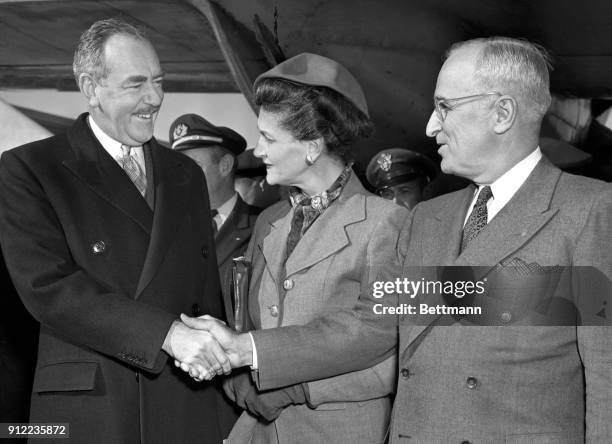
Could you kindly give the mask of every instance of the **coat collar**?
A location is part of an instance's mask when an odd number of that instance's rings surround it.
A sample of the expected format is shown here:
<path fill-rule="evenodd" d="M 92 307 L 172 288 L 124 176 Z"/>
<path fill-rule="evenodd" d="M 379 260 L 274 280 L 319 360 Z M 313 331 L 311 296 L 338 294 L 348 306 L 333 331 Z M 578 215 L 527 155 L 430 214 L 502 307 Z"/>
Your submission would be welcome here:
<path fill-rule="evenodd" d="M 192 172 L 187 168 L 187 164 L 179 161 L 181 155 L 154 143 L 152 147 L 152 157 L 155 181 L 155 208 L 150 242 L 141 276 L 136 293 L 137 295 L 143 291 L 152 279 L 161 263 L 169 246 L 174 239 L 179 226 L 185 218 L 190 204 L 195 204 L 191 197 L 195 192 L 192 186 L 193 178 Z"/>
<path fill-rule="evenodd" d="M 553 194 L 561 173 L 559 169 L 551 164 L 546 158 L 542 158 L 534 170 L 512 198 L 489 223 L 476 239 L 472 241 L 464 251 L 460 252 L 460 247 L 464 220 L 475 191 L 475 186 L 471 185 L 460 191 L 451 199 L 447 199 L 443 205 L 438 205 L 431 211 L 432 217 L 427 224 L 421 227 L 423 231 L 421 238 L 426 244 L 423 256 L 425 261 L 421 265 L 466 265 L 492 267 L 526 243 L 558 210 L 550 207 Z M 439 239 L 444 239 L 442 245 Z"/>
<path fill-rule="evenodd" d="M 86 122 L 87 114 L 82 114 L 68 131 L 68 137 L 70 145 L 75 154 L 75 158 L 64 161 L 64 165 L 93 191 L 135 222 L 150 234 L 151 238 L 136 293 L 136 297 L 144 290 L 155 274 L 182 220 L 190 202 L 192 174 L 179 159 L 177 154 L 161 146 L 152 138 L 144 147 L 151 150 L 155 191 L 155 211 L 153 212 L 115 160 L 110 157 L 97 140 Z"/>
<path fill-rule="evenodd" d="M 532 173 L 511 199 L 457 258 L 455 265 L 467 265 L 483 267 L 481 273 L 485 273 L 505 258 L 509 256 L 532 238 L 556 213 L 559 209 L 550 207 L 555 188 L 562 172 L 543 157 Z"/>
<path fill-rule="evenodd" d="M 263 234 L 258 240 L 258 249 L 262 252 L 268 272 L 277 285 L 278 283 L 278 277 L 282 275 L 284 254 L 288 235 L 290 231 L 291 223 L 293 212 L 289 202 L 285 201 L 271 208 L 271 214 L 266 214 L 268 225 Z"/>
<path fill-rule="evenodd" d="M 288 203 L 280 206 L 269 219 L 270 232 L 261 240 L 260 247 L 271 275 L 275 277 L 281 275 L 281 269 L 285 267 L 286 276 L 290 276 L 323 260 L 346 246 L 350 242 L 346 233 L 346 226 L 366 219 L 365 199 L 366 191 L 353 172 L 351 177 L 336 202 L 329 207 L 313 224 L 306 232 L 285 264 L 283 264 L 284 252 L 293 214 Z"/>
<path fill-rule="evenodd" d="M 97 194 L 127 216 L 131 218 L 147 232 L 151 232 L 153 217 L 151 210 L 129 178 L 117 163 L 104 149 L 94 135 L 87 122 L 88 113 L 84 113 L 78 117 L 74 124 L 68 131 L 68 138 L 70 146 L 74 153 L 74 158 L 65 160 L 63 164 L 67 168 Z M 155 150 L 159 148 L 156 142 L 153 140 L 148 144 L 151 149 Z"/>
<path fill-rule="evenodd" d="M 320 215 L 306 232 L 291 254 L 285 265 L 286 276 L 288 277 L 317 263 L 334 254 L 350 243 L 346 230 L 347 226 L 366 219 L 365 196 L 366 192 L 353 171 L 350 178 L 335 204 L 333 204 Z"/>
<path fill-rule="evenodd" d="M 459 249 L 464 218 L 475 189 L 473 185 L 461 191 L 458 198 L 451 201 L 449 205 L 439 206 L 433 218 L 437 223 L 425 226 L 422 237 L 428 245 L 423 251 L 421 265 L 449 266 L 474 266 L 476 271 L 475 280 L 480 280 L 501 261 L 516 251 L 533 237 L 559 210 L 550 206 L 561 172 L 558 168 L 552 165 L 546 158 L 542 158 L 534 170 L 512 198 L 490 222 L 477 238 L 473 240 L 463 252 L 459 253 Z M 408 347 L 402 351 L 402 360 L 413 350 L 423 336 L 429 332 L 433 324 L 411 326 L 404 344 Z M 440 243 L 439 239 L 448 239 L 448 245 Z M 434 322 L 438 323 L 439 316 Z"/>

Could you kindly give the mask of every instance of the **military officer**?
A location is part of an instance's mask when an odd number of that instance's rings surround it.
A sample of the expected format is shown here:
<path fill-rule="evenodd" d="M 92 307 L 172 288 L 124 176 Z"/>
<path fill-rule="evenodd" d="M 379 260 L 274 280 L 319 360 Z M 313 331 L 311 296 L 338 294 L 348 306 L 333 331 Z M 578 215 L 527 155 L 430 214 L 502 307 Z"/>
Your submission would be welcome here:
<path fill-rule="evenodd" d="M 370 160 L 366 172 L 366 178 L 370 184 L 380 196 L 395 203 L 411 209 L 424 198 L 424 189 L 433 179 L 436 175 L 437 169 L 433 161 L 424 155 L 411 150 L 400 148 L 392 148 L 381 151 Z"/>
<path fill-rule="evenodd" d="M 213 226 L 216 231 L 215 240 L 223 297 L 228 321 L 233 325 L 232 286 L 232 259 L 241 256 L 246 249 L 255 221 L 260 210 L 245 203 L 235 189 L 235 174 L 237 167 L 237 156 L 246 149 L 246 141 L 241 135 L 229 128 L 215 125 L 197 114 L 186 114 L 177 118 L 170 127 L 170 140 L 173 150 L 181 152 L 195 161 L 203 171 L 206 177 L 213 217 Z"/>

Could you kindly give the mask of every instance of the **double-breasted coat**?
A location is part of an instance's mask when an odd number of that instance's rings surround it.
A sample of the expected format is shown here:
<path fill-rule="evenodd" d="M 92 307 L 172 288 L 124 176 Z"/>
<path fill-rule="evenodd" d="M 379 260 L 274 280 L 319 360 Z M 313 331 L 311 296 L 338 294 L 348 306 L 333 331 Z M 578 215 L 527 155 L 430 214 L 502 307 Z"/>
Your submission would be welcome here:
<path fill-rule="evenodd" d="M 414 322 L 414 317 L 402 315 L 395 320 L 399 322 L 399 375 L 390 435 L 392 443 L 557 443 L 562 444 L 607 442 L 612 434 L 612 337 L 609 325 L 553 325 L 460 326 L 451 320 L 444 324 Z M 510 291 L 525 301 L 540 297 L 539 288 L 524 284 L 534 280 L 546 281 L 551 267 L 590 267 L 609 280 L 598 288 L 605 289 L 612 277 L 612 190 L 609 184 L 564 173 L 543 158 L 512 198 L 464 250 L 460 251 L 463 222 L 473 194 L 472 187 L 416 205 L 398 240 L 399 257 L 404 257 L 404 271 L 409 278 L 412 267 L 480 266 L 477 279 L 482 280 L 500 268 L 521 264 L 529 279 L 517 278 Z M 325 315 L 303 327 L 253 332 L 259 360 L 258 381 L 261 389 L 268 389 L 371 365 L 379 359 L 382 352 L 396 345 L 394 317 L 374 316 L 372 308 L 377 301 L 365 292 L 356 314 L 345 310 Z M 602 298 L 598 291 L 588 291 L 580 296 L 588 299 Z M 510 321 L 516 313 L 497 313 L 501 320 Z"/>
<path fill-rule="evenodd" d="M 157 443 L 222 442 L 216 410 L 219 393 L 213 384 L 197 384 L 175 367 L 161 347 L 170 326 L 180 313 L 197 311 L 223 317 L 207 193 L 203 173 L 189 158 L 165 149 L 152 140 L 147 143 L 149 191 L 154 188 L 153 211 L 115 160 L 103 149 L 91 131 L 83 113 L 66 133 L 4 152 L 0 164 L 0 237 L 6 263 L 21 299 L 41 325 L 38 359 L 33 389 L 30 422 L 70 423 L 70 438 L 75 442 L 100 443 Z"/>

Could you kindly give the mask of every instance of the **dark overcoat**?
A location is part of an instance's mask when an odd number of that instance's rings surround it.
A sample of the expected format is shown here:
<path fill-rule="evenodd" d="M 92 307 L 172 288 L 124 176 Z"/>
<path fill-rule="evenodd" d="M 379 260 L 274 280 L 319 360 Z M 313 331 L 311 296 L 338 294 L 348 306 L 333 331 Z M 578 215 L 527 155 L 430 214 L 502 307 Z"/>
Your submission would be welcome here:
<path fill-rule="evenodd" d="M 218 392 L 214 385 L 193 383 L 160 348 L 171 324 L 181 312 L 191 313 L 195 310 L 221 318 L 222 306 L 204 173 L 189 158 L 162 147 L 152 139 L 143 149 L 149 150 L 152 169 L 146 171 L 154 186 L 154 211 L 150 208 L 116 161 L 111 158 L 94 136 L 83 113 L 66 133 L 4 152 L 0 164 L 0 232 L 2 249 L 11 275 L 23 303 L 41 324 L 37 369 L 34 381 L 30 421 L 35 422 L 69 422 L 72 442 L 103 443 L 161 443 L 222 442 L 217 413 Z"/>

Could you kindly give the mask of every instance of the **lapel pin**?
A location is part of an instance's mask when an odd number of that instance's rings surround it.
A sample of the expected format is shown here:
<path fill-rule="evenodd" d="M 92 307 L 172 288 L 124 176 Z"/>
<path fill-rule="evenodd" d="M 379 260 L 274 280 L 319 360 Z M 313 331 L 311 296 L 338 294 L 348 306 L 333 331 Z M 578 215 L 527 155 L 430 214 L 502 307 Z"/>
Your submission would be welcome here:
<path fill-rule="evenodd" d="M 98 255 L 104 253 L 106 246 L 104 242 L 102 241 L 94 241 L 96 242 L 92 243 L 91 248 L 92 253 Z"/>

